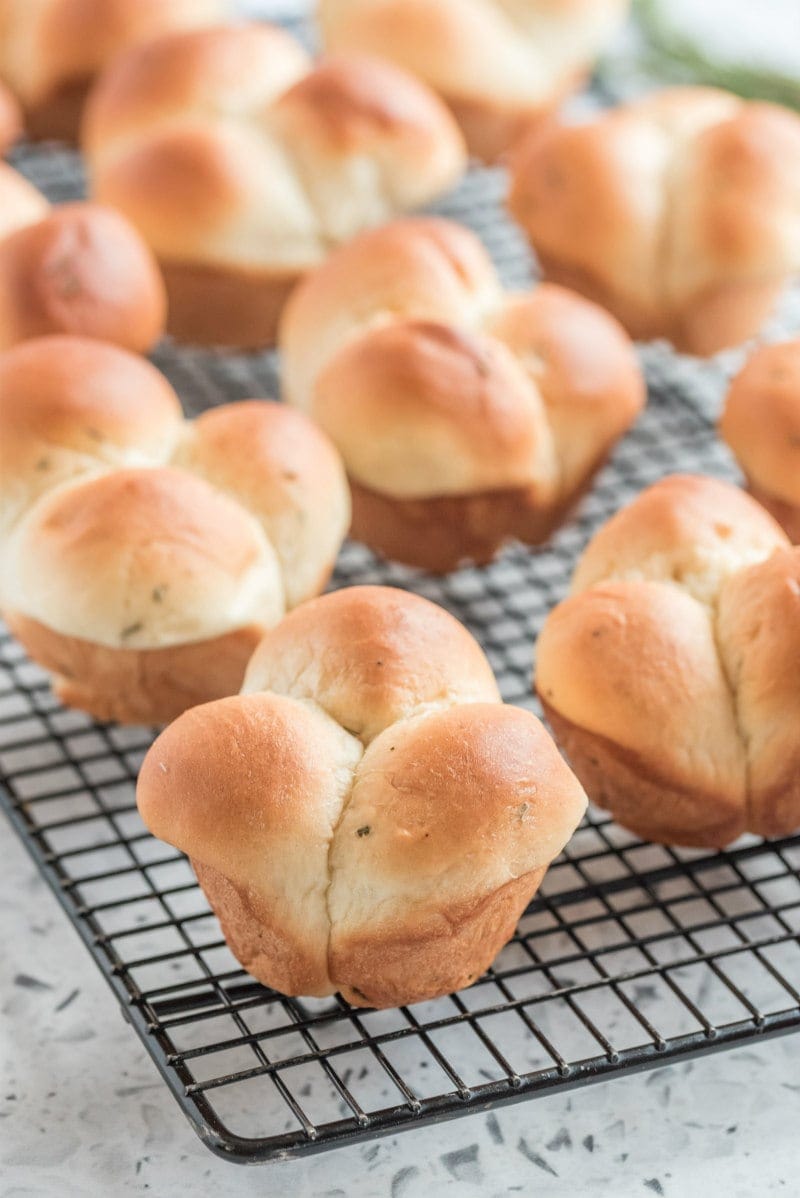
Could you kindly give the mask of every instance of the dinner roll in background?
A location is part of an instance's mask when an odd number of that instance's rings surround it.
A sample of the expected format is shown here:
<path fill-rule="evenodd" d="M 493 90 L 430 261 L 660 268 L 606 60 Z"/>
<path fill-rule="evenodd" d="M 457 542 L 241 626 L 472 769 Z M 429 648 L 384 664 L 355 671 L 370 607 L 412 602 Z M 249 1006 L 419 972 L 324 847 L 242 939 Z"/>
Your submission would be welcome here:
<path fill-rule="evenodd" d="M 166 293 L 154 255 L 132 225 L 120 214 L 108 207 L 92 203 L 70 203 L 51 208 L 44 196 L 12 168 L 0 162 L 0 351 L 24 340 L 52 333 L 69 333 L 110 341 L 134 352 L 146 353 L 163 334 L 166 318 Z"/>
<path fill-rule="evenodd" d="M 4 153 L 18 139 L 22 132 L 22 114 L 16 99 L 7 87 L 0 81 L 0 154 Z"/>
<path fill-rule="evenodd" d="M 239 691 L 247 660 L 264 631 L 291 607 L 324 588 L 349 522 L 349 499 L 342 464 L 324 434 L 300 414 L 264 400 L 232 403 L 187 423 L 171 385 L 151 364 L 116 347 L 83 338 L 62 336 L 35 339 L 0 355 L 0 519 L 2 523 L 0 599 L 3 615 L 32 658 L 52 673 L 54 690 L 65 704 L 80 707 L 102 719 L 147 723 L 166 721 L 193 704 Z"/>
<path fill-rule="evenodd" d="M 120 57 L 99 82 L 88 105 L 84 139 L 93 196 L 122 210 L 139 229 L 161 262 L 170 298 L 169 329 L 180 340 L 252 347 L 274 342 L 278 314 L 295 281 L 334 247 L 365 227 L 430 201 L 458 181 L 467 161 L 462 136 L 445 106 L 426 86 L 391 64 L 359 56 L 328 57 L 315 66 L 300 45 L 287 32 L 265 25 L 241 25 L 176 34 L 157 39 Z"/>
<path fill-rule="evenodd" d="M 487 562 L 510 537 L 539 544 L 562 522 L 614 444 L 634 420 L 645 399 L 644 384 L 630 341 L 614 319 L 597 307 L 560 288 L 546 284 L 526 293 L 506 293 L 486 252 L 472 232 L 449 221 L 427 217 L 400 220 L 364 234 L 338 250 L 298 287 L 285 311 L 281 333 L 284 397 L 319 422 L 342 453 L 353 492 L 353 535 L 387 557 L 443 573 L 466 561 Z"/>
<path fill-rule="evenodd" d="M 0 0 L 0 78 L 16 96 L 24 111 L 26 131 L 31 137 L 76 140 L 84 101 L 95 78 L 114 57 L 128 47 L 170 30 L 200 26 L 223 18 L 230 7 L 225 0 Z"/>
<path fill-rule="evenodd" d="M 577 566 L 571 596 L 550 612 L 537 644 L 536 687 L 553 730 L 591 798 L 639 836 L 666 843 L 720 848 L 746 831 L 767 835 L 788 835 L 800 825 L 800 555 L 771 516 L 742 490 L 707 477 L 674 475 L 650 487 L 598 531 Z"/>
<path fill-rule="evenodd" d="M 793 542 L 800 543 L 800 339 L 758 347 L 731 383 L 720 422 L 720 433 L 735 455 L 746 477 L 749 491 L 781 524 Z"/>
<path fill-rule="evenodd" d="M 464 131 L 470 152 L 483 160 L 496 160 L 529 127 L 551 111 L 567 93 L 579 87 L 600 52 L 620 26 L 629 7 L 629 0 L 342 0 L 319 0 L 317 10 L 325 46 L 334 51 L 355 50 L 377 54 L 392 60 L 422 78 L 444 98 Z"/>
<path fill-rule="evenodd" d="M 800 269 L 800 115 L 772 104 L 744 101 L 723 91 L 701 88 L 674 88 L 656 92 L 579 124 L 553 122 L 527 138 L 514 157 L 509 207 L 530 238 L 546 277 L 575 289 L 611 310 L 637 339 L 667 338 L 681 351 L 707 355 L 755 335 L 790 277 Z"/>
<path fill-rule="evenodd" d="M 236 958 L 259 981 L 289 995 L 326 996 L 338 991 L 355 1006 L 390 1007 L 437 997 L 476 981 L 514 932 L 518 919 L 585 812 L 586 797 L 535 715 L 501 703 L 489 664 L 472 636 L 446 611 L 408 592 L 385 587 L 351 587 L 301 605 L 264 637 L 248 669 L 243 694 L 187 711 L 155 741 L 142 766 L 137 789 L 138 809 L 151 832 L 187 853 Z"/>

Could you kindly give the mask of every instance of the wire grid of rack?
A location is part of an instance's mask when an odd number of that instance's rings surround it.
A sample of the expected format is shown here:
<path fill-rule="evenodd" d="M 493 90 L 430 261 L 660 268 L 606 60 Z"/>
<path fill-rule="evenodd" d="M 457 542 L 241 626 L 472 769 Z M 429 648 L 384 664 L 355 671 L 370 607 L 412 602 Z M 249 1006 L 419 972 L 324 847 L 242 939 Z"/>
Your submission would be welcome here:
<path fill-rule="evenodd" d="M 282 997 L 253 982 L 232 957 L 185 858 L 147 834 L 135 810 L 135 776 L 153 731 L 102 725 L 57 705 L 42 674 L 7 635 L 0 643 L 0 802 L 65 909 L 185 1113 L 211 1148 L 231 1160 L 254 1161 L 295 1155 L 651 1065 L 800 1026 L 800 836 L 769 842 L 747 837 L 723 853 L 683 851 L 643 843 L 593 811 L 548 875 L 512 939 L 483 979 L 464 992 L 409 1008 L 377 1012 L 352 1009 L 342 999 L 306 1002 Z M 699 364 L 652 346 L 644 355 L 650 391 L 648 408 L 597 481 L 576 519 L 540 551 L 511 548 L 491 567 L 436 578 L 380 562 L 358 544 L 345 545 L 332 585 L 380 582 L 407 587 L 444 605 L 469 627 L 486 649 L 506 700 L 537 710 L 530 686 L 533 642 L 546 612 L 564 595 L 575 559 L 594 528 L 642 487 L 676 468 L 733 478 L 730 460 L 714 436 L 712 413 L 722 391 L 726 362 Z M 167 343 L 154 355 L 193 412 L 229 399 L 277 393 L 275 357 L 179 350 Z M 501 216 L 502 177 L 495 171 L 475 171 L 441 209 L 479 230 L 508 285 L 524 285 L 532 268 L 521 237 Z M 81 194 L 80 163 L 69 151 L 28 148 L 18 152 L 15 163 L 56 200 Z"/>

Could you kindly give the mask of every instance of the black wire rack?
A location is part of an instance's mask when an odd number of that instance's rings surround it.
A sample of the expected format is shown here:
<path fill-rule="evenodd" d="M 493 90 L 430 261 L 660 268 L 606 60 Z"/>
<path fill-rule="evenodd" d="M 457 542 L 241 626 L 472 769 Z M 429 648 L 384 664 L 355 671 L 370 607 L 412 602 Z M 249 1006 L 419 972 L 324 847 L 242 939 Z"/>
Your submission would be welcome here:
<path fill-rule="evenodd" d="M 146 833 L 135 808 L 135 777 L 153 730 L 102 725 L 58 705 L 40 671 L 8 635 L 0 641 L 0 801 L 183 1110 L 207 1144 L 224 1158 L 244 1162 L 284 1158 L 655 1065 L 800 1027 L 800 836 L 769 842 L 747 837 L 723 853 L 679 850 L 643 843 L 593 811 L 550 871 L 512 939 L 485 976 L 468 990 L 432 1002 L 381 1012 L 352 1009 L 344 1000 L 301 1001 L 280 996 L 252 981 L 232 957 L 185 858 Z M 345 546 L 332 585 L 382 582 L 409 588 L 445 606 L 469 627 L 487 651 L 506 701 L 537 710 L 530 686 L 534 640 L 545 614 L 565 593 L 574 562 L 592 531 L 642 487 L 676 468 L 732 478 L 730 458 L 714 436 L 713 416 L 730 362 L 698 364 L 655 345 L 643 354 L 651 392 L 648 408 L 599 478 L 576 519 L 540 551 L 511 548 L 493 565 L 439 579 L 381 562 L 355 543 Z M 276 394 L 275 357 L 178 350 L 167 343 L 154 355 L 192 412 L 229 399 Z M 531 263 L 519 235 L 500 215 L 501 176 L 497 171 L 475 171 L 442 209 L 480 231 L 508 285 L 525 285 Z M 16 164 L 56 200 L 81 194 L 80 163 L 67 151 L 27 148 L 17 153 Z"/>

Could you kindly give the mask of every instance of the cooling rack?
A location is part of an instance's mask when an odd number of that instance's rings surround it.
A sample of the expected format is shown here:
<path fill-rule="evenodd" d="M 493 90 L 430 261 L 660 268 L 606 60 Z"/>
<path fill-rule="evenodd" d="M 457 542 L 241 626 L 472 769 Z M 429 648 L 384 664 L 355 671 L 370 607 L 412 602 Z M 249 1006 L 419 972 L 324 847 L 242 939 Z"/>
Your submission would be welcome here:
<path fill-rule="evenodd" d="M 135 775 L 153 731 L 102 725 L 56 704 L 42 675 L 7 635 L 0 642 L 0 802 L 78 932 L 180 1106 L 210 1148 L 231 1160 L 247 1162 L 284 1158 L 667 1062 L 800 1027 L 800 836 L 769 842 L 747 837 L 725 852 L 682 851 L 643 843 L 593 811 L 549 873 L 510 943 L 478 984 L 449 998 L 384 1012 L 355 1010 L 342 1000 L 303 1002 L 282 997 L 253 982 L 231 956 L 185 859 L 147 834 L 134 808 Z M 655 345 L 643 353 L 650 393 L 648 409 L 614 455 L 574 521 L 540 551 L 511 548 L 492 566 L 439 579 L 381 562 L 355 543 L 345 545 L 332 586 L 380 582 L 409 588 L 447 607 L 471 629 L 489 655 L 505 699 L 537 711 L 530 689 L 533 642 L 545 614 L 565 593 L 574 561 L 596 526 L 649 482 L 678 468 L 734 478 L 730 458 L 714 436 L 713 415 L 736 355 L 701 365 Z M 154 355 L 192 412 L 230 399 L 277 394 L 274 356 L 179 350 L 167 343 Z M 501 215 L 502 179 L 498 171 L 475 171 L 441 209 L 480 231 L 508 285 L 523 285 L 530 277 L 530 259 L 519 235 Z M 14 163 L 55 199 L 73 198 L 83 191 L 79 160 L 71 152 L 42 147 L 19 150 Z M 777 331 L 800 327 L 797 295 L 789 298 Z"/>

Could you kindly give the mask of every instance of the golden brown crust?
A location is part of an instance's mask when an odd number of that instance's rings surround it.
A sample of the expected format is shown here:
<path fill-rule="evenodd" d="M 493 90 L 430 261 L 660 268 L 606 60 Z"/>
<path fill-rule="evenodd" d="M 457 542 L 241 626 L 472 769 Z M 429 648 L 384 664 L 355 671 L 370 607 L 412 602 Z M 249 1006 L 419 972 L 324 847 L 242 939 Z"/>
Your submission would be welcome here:
<path fill-rule="evenodd" d="M 266 986 L 283 994 L 324 997 L 339 991 L 352 1006 L 383 1008 L 430 1000 L 474 984 L 513 935 L 521 915 L 534 896 L 547 870 L 543 868 L 509 883 L 489 895 L 448 914 L 448 919 L 431 920 L 431 927 L 413 926 L 377 939 L 374 934 L 338 938 L 328 957 L 329 984 L 325 984 L 307 946 L 283 934 L 274 911 L 253 888 L 236 884 L 220 872 L 192 858 L 191 864 L 231 951 L 249 974 Z"/>
<path fill-rule="evenodd" d="M 4 527 L 12 523 L 38 496 L 78 474 L 135 461 L 166 460 L 183 424 L 179 400 L 167 380 L 147 361 L 109 344 L 75 336 L 52 335 L 19 344 L 0 356 L 0 508 Z"/>
<path fill-rule="evenodd" d="M 160 265 L 168 297 L 167 331 L 177 340 L 183 343 L 241 348 L 272 347 L 276 342 L 280 315 L 300 275 L 292 270 L 285 273 L 167 260 L 161 258 Z"/>
<path fill-rule="evenodd" d="M 610 813 L 615 820 L 643 839 L 664 843 L 699 847 L 722 848 L 746 831 L 744 806 L 731 801 L 730 794 L 700 792 L 694 787 L 677 785 L 667 767 L 661 776 L 651 761 L 644 762 L 636 753 L 567 720 L 539 694 L 545 715 L 561 748 L 593 802 Z"/>
<path fill-rule="evenodd" d="M 326 998 L 338 988 L 328 977 L 328 961 L 320 962 L 318 952 L 298 937 L 289 935 L 273 904 L 264 900 L 255 887 L 235 883 L 220 871 L 191 857 L 191 863 L 201 887 L 220 924 L 223 935 L 232 953 L 249 974 L 266 986 L 284 994 Z"/>
<path fill-rule="evenodd" d="M 261 22 L 237 25 L 218 25 L 204 29 L 166 33 L 127 51 L 102 75 L 87 107 L 82 141 L 90 158 L 117 137 L 128 138 L 194 108 L 217 115 L 233 102 L 247 111 L 265 106 L 309 71 L 312 62 L 298 41 L 284 29 Z"/>
<path fill-rule="evenodd" d="M 500 696 L 489 663 L 473 636 L 443 609 L 418 595 L 392 588 L 361 586 L 344 588 L 302 604 L 265 635 L 248 668 L 242 692 L 274 691 L 318 704 L 344 728 L 367 744 L 392 723 L 439 703 L 497 702 Z"/>
<path fill-rule="evenodd" d="M 283 885 L 293 877 L 300 882 L 299 892 L 283 896 L 294 901 L 295 925 L 302 917 L 305 894 L 323 906 L 327 889 L 326 865 L 328 848 L 362 751 L 360 743 L 314 707 L 274 693 L 229 696 L 188 710 L 158 736 L 141 767 L 137 797 L 141 814 L 156 836 L 179 843 L 189 856 L 223 872 L 238 884 L 252 884 L 277 904 Z M 288 901 L 283 912 L 273 910 L 275 920 L 290 915 Z"/>
<path fill-rule="evenodd" d="M 22 132 L 22 114 L 16 99 L 4 84 L 0 81 L 0 154 L 4 153 L 20 136 Z"/>
<path fill-rule="evenodd" d="M 685 351 L 708 355 L 756 334 L 786 282 L 800 264 L 797 251 L 800 133 L 798 116 L 773 105 L 746 102 L 714 89 L 676 88 L 654 93 L 582 125 L 552 122 L 530 135 L 515 153 L 509 204 L 513 215 L 528 233 L 547 277 L 576 289 L 613 311 L 635 338 L 667 337 Z"/>
<path fill-rule="evenodd" d="M 280 344 L 284 358 L 283 387 L 289 402 L 308 412 L 313 408 L 313 393 L 316 379 L 332 356 L 377 313 L 397 313 L 399 317 L 464 326 L 477 314 L 496 305 L 503 297 L 496 273 L 482 242 L 467 229 L 443 218 L 425 216 L 405 218 L 363 233 L 329 257 L 324 265 L 306 275 L 290 298 L 280 323 Z"/>
<path fill-rule="evenodd" d="M 789 503 L 755 484 L 753 480 L 748 478 L 748 491 L 752 496 L 780 525 L 794 544 L 800 544 L 800 505 Z"/>
<path fill-rule="evenodd" d="M 28 136 L 35 140 L 53 140 L 74 143 L 78 142 L 85 103 L 94 83 L 94 75 L 62 81 L 40 99 L 26 106 L 25 115 L 25 129 Z"/>
<path fill-rule="evenodd" d="M 488 895 L 447 912 L 446 918 L 434 917 L 425 925 L 410 923 L 405 928 L 393 929 L 377 936 L 368 932 L 335 938 L 330 954 L 330 972 L 343 996 L 354 1006 L 384 1008 L 429 1000 L 469 986 L 478 980 L 513 935 L 520 917 L 536 893 L 547 870 L 542 868 L 507 883 Z"/>
<path fill-rule="evenodd" d="M 773 311 L 788 281 L 788 272 L 776 278 L 726 281 L 709 285 L 699 290 L 676 316 L 673 331 L 665 334 L 679 351 L 708 358 L 726 348 L 740 344 L 755 335 Z"/>
<path fill-rule="evenodd" d="M 263 632 L 262 626 L 245 627 L 208 640 L 154 649 L 113 648 L 59 633 L 16 611 L 3 610 L 5 620 L 30 657 L 52 673 L 52 688 L 63 704 L 86 711 L 98 720 L 150 725 L 166 723 L 197 704 L 235 693 L 242 684 L 247 663 Z"/>
<path fill-rule="evenodd" d="M 731 383 L 719 423 L 720 434 L 736 456 L 750 483 L 751 492 L 758 498 L 764 496 L 769 510 L 776 504 L 780 522 L 794 528 L 793 540 L 797 540 L 797 519 L 794 513 L 800 505 L 800 341 L 795 340 L 760 346 L 750 357 Z"/>
<path fill-rule="evenodd" d="M 717 627 L 721 655 L 736 695 L 738 718 L 747 753 L 748 769 L 748 830 L 765 835 L 789 835 L 800 825 L 800 687 L 797 680 L 800 667 L 800 547 L 777 551 L 763 561 L 742 570 L 724 582 L 720 594 Z"/>
<path fill-rule="evenodd" d="M 183 849 L 199 869 L 198 874 L 246 966 L 257 970 L 264 982 L 282 987 L 302 986 L 302 992 L 317 995 L 331 994 L 335 988 L 328 975 L 328 942 L 330 923 L 327 910 L 329 848 L 362 746 L 323 713 L 275 693 L 231 697 L 186 711 L 159 736 L 144 760 L 137 785 L 137 800 L 143 820 L 154 834 Z"/>
<path fill-rule="evenodd" d="M 447 323 L 398 318 L 350 339 L 330 360 L 317 379 L 312 413 L 339 448 L 354 479 L 385 494 L 403 500 L 515 487 L 531 490 L 542 507 L 553 501 L 557 483 L 552 440 L 542 400 L 516 356 L 499 339 L 462 330 Z"/>
<path fill-rule="evenodd" d="M 303 137 L 323 153 L 369 153 L 371 148 L 385 154 L 393 140 L 400 152 L 412 158 L 415 146 L 420 157 L 430 154 L 430 129 L 443 121 L 449 126 L 450 122 L 438 98 L 406 72 L 377 57 L 350 54 L 324 56 L 310 72 L 290 87 L 275 103 L 274 117 L 285 134 Z"/>
<path fill-rule="evenodd" d="M 646 385 L 629 340 L 622 326 L 605 310 L 556 284 L 544 283 L 527 295 L 511 296 L 487 323 L 488 332 L 509 347 L 539 389 L 554 436 L 564 508 L 586 486 L 616 442 L 634 422 L 646 401 Z"/>
<path fill-rule="evenodd" d="M 1 444 L 10 444 L 10 439 L 19 438 L 14 451 L 21 452 L 23 438 L 45 441 L 85 452 L 109 442 L 150 452 L 159 441 L 169 442 L 182 416 L 180 404 L 171 384 L 151 363 L 116 346 L 77 336 L 54 335 L 23 344 L 0 356 L 0 414 Z"/>
<path fill-rule="evenodd" d="M 599 582 L 617 579 L 668 581 L 678 584 L 703 602 L 714 603 L 722 579 L 753 561 L 761 560 L 787 545 L 787 537 L 771 516 L 736 486 L 709 477 L 677 474 L 668 476 L 642 491 L 632 503 L 618 511 L 593 537 L 577 565 L 572 581 L 572 592 L 582 591 Z"/>
<path fill-rule="evenodd" d="M 727 676 L 719 659 L 714 627 L 709 610 L 672 582 L 631 579 L 598 583 L 560 603 L 548 616 L 537 643 L 536 688 L 544 700 L 566 720 L 632 753 L 642 762 L 642 769 L 679 792 L 696 790 L 699 795 L 727 795 L 732 806 L 745 807 L 745 761 L 737 730 L 737 715 Z"/>
<path fill-rule="evenodd" d="M 139 354 L 148 351 L 163 332 L 166 315 L 166 294 L 154 257 L 131 225 L 115 211 L 93 204 L 65 204 L 43 219 L 0 239 L 0 348 L 5 349 L 16 342 L 53 333 L 69 333 L 112 342 Z"/>

